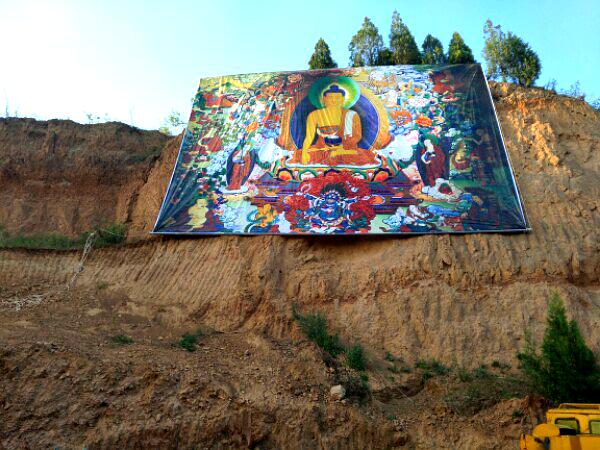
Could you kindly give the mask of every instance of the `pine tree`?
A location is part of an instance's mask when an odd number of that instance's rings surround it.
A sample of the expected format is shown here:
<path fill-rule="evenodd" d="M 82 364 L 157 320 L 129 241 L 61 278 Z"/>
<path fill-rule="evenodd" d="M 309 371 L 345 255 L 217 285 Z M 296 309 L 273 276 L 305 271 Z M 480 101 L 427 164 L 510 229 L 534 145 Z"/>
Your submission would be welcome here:
<path fill-rule="evenodd" d="M 395 10 L 393 14 L 391 28 L 389 37 L 390 41 L 390 50 L 392 54 L 392 62 L 395 64 L 421 64 L 421 55 L 414 38 L 407 27 L 403 22 L 398 12 Z"/>
<path fill-rule="evenodd" d="M 575 320 L 568 321 L 563 303 L 558 295 L 554 293 L 549 302 L 547 316 L 547 324 L 541 348 L 541 355 L 536 351 L 530 336 L 526 335 L 526 343 L 524 351 L 517 355 L 521 368 L 529 383 L 532 391 L 542 395 L 552 403 L 569 402 L 577 402 L 590 403 L 600 401 L 600 368 L 593 353 L 586 345 Z"/>
<path fill-rule="evenodd" d="M 509 32 L 506 38 L 505 44 L 506 62 L 506 68 L 508 77 L 522 86 L 530 87 L 539 76 L 541 69 L 541 63 L 537 54 L 519 37 Z"/>
<path fill-rule="evenodd" d="M 520 38 L 510 32 L 506 34 L 503 32 L 500 25 L 494 26 L 492 22 L 488 19 L 484 27 L 484 31 L 485 43 L 483 53 L 487 68 L 485 73 L 489 79 L 501 79 L 504 81 L 510 80 L 524 86 L 531 86 L 538 77 L 541 70 L 541 64 L 538 55 Z"/>
<path fill-rule="evenodd" d="M 336 68 L 337 66 L 331 55 L 330 49 L 328 45 L 324 39 L 320 38 L 317 42 L 313 53 L 310 59 L 309 64 L 309 69 L 321 69 Z"/>
<path fill-rule="evenodd" d="M 506 67 L 505 42 L 506 37 L 499 24 L 495 26 L 488 18 L 484 26 L 484 43 L 483 56 L 486 63 L 486 75 L 488 79 L 495 79 L 502 78 L 502 81 L 506 81 L 507 73 Z"/>
<path fill-rule="evenodd" d="M 446 64 L 446 56 L 443 50 L 443 46 L 440 40 L 428 34 L 425 39 L 422 45 L 422 64 L 429 64 L 433 65 L 438 64 Z"/>
<path fill-rule="evenodd" d="M 369 18 L 365 17 L 362 27 L 353 37 L 349 45 L 350 57 L 350 64 L 352 67 L 369 66 L 373 66 L 378 64 L 379 52 L 384 48 L 383 44 L 383 40 L 377 28 Z"/>
<path fill-rule="evenodd" d="M 468 47 L 458 32 L 454 32 L 451 39 L 448 50 L 448 57 L 447 59 L 449 64 L 471 64 L 475 62 L 471 49 Z"/>

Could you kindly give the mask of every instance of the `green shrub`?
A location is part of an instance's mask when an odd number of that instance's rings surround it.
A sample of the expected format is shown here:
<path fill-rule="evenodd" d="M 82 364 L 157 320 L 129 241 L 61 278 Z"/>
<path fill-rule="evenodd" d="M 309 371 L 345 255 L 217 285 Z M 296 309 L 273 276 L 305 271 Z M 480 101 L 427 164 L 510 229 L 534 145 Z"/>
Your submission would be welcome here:
<path fill-rule="evenodd" d="M 441 376 L 446 375 L 450 372 L 450 369 L 434 359 L 428 360 L 420 359 L 415 362 L 415 368 L 422 370 L 421 378 L 423 383 L 434 376 L 439 375 Z"/>
<path fill-rule="evenodd" d="M 473 370 L 473 374 L 474 378 L 486 378 L 490 376 L 491 376 L 485 364 L 481 365 L 477 368 Z"/>
<path fill-rule="evenodd" d="M 363 348 L 360 344 L 356 344 L 346 350 L 346 357 L 347 363 L 349 367 L 358 371 L 362 371 L 365 370 L 366 364 L 365 353 Z"/>
<path fill-rule="evenodd" d="M 393 366 L 388 366 L 387 369 L 388 370 L 393 373 L 411 373 L 412 371 L 410 367 L 403 365 L 402 365 L 399 367 L 395 365 L 391 365 Z"/>
<path fill-rule="evenodd" d="M 537 351 L 530 334 L 526 332 L 526 341 L 524 349 L 517 356 L 522 371 L 532 392 L 540 394 L 553 404 L 564 402 L 571 402 L 592 403 L 600 401 L 600 368 L 594 354 L 587 346 L 581 335 L 579 328 L 575 320 L 568 321 L 563 303 L 558 294 L 553 294 L 549 301 L 547 315 L 547 323 L 541 347 L 541 353 Z"/>
<path fill-rule="evenodd" d="M 491 365 L 492 368 L 501 370 L 502 371 L 509 370 L 511 367 L 511 365 L 506 363 L 501 362 L 497 360 L 494 360 Z"/>
<path fill-rule="evenodd" d="M 40 233 L 28 235 L 19 234 L 13 235 L 7 232 L 2 228 L 0 231 L 0 248 L 50 249 L 51 250 L 63 250 L 80 249 L 84 247 L 85 243 L 91 232 L 82 233 L 79 237 L 73 238 L 67 236 L 54 233 Z M 96 235 L 94 242 L 94 247 L 103 247 L 111 245 L 121 244 L 125 240 L 127 228 L 125 224 L 111 224 L 104 227 L 95 229 Z"/>
<path fill-rule="evenodd" d="M 469 382 L 473 380 L 473 376 L 471 372 L 461 367 L 462 368 L 458 368 L 457 372 L 457 376 L 460 381 L 463 382 Z"/>
<path fill-rule="evenodd" d="M 349 399 L 353 397 L 362 401 L 369 395 L 370 389 L 367 381 L 368 377 L 365 379 L 362 375 L 358 376 L 351 374 L 342 382 L 346 389 L 346 395 Z"/>
<path fill-rule="evenodd" d="M 449 373 L 450 369 L 434 359 L 428 360 L 419 359 L 415 364 L 415 368 L 421 369 L 425 371 L 429 371 L 437 375 L 445 375 Z"/>
<path fill-rule="evenodd" d="M 25 236 L 21 234 L 15 235 L 11 235 L 5 232 L 0 237 L 0 248 L 15 248 L 38 249 L 53 249 L 64 250 L 82 248 L 85 241 L 80 238 L 70 238 L 63 235 L 42 233 Z"/>
<path fill-rule="evenodd" d="M 115 344 L 122 346 L 131 344 L 135 341 L 132 338 L 124 334 L 119 334 L 111 337 L 111 341 Z"/>
<path fill-rule="evenodd" d="M 195 352 L 199 339 L 203 336 L 202 330 L 199 330 L 195 333 L 187 333 L 183 334 L 177 345 L 181 348 L 185 349 L 189 352 Z"/>
<path fill-rule="evenodd" d="M 462 382 L 470 382 L 477 379 L 484 379 L 496 376 L 488 371 L 486 364 L 483 364 L 478 367 L 470 371 L 466 369 L 462 368 L 458 368 L 456 371 L 456 375 L 458 379 Z"/>
<path fill-rule="evenodd" d="M 385 360 L 392 362 L 395 360 L 395 359 L 392 354 L 388 351 L 387 351 L 385 355 Z"/>
<path fill-rule="evenodd" d="M 437 361 L 433 360 L 431 363 L 431 368 L 434 372 L 435 374 L 440 375 L 445 375 L 449 373 L 450 369 Z"/>
<path fill-rule="evenodd" d="M 108 288 L 109 284 L 107 282 L 101 281 L 97 283 L 96 288 L 99 290 L 104 290 L 104 289 Z"/>
<path fill-rule="evenodd" d="M 433 377 L 433 373 L 431 371 L 427 370 L 426 370 L 422 372 L 421 379 L 424 384 L 427 380 L 428 380 Z"/>
<path fill-rule="evenodd" d="M 498 376 L 485 372 L 478 372 L 478 368 L 470 372 L 462 370 L 468 375 L 461 377 L 460 370 L 457 374 L 461 384 L 451 389 L 444 398 L 444 402 L 454 413 L 467 416 L 471 416 L 484 409 L 493 406 L 502 400 L 517 397 L 522 397 L 525 393 L 522 382 L 520 378 L 506 376 Z"/>
<path fill-rule="evenodd" d="M 96 229 L 97 236 L 95 246 L 100 247 L 119 244 L 123 243 L 125 239 L 127 231 L 127 228 L 125 224 L 110 224 L 103 227 L 100 227 Z"/>
<path fill-rule="evenodd" d="M 333 334 L 329 334 L 327 322 L 325 316 L 318 312 L 316 313 L 310 313 L 303 315 L 297 311 L 295 306 L 293 306 L 293 315 L 306 337 L 312 341 L 323 350 L 333 356 L 336 356 L 344 351 L 343 347 L 339 341 L 338 335 Z"/>
<path fill-rule="evenodd" d="M 420 359 L 415 362 L 415 368 L 420 369 L 424 369 L 422 370 L 428 369 L 428 365 L 426 361 L 421 359 Z"/>

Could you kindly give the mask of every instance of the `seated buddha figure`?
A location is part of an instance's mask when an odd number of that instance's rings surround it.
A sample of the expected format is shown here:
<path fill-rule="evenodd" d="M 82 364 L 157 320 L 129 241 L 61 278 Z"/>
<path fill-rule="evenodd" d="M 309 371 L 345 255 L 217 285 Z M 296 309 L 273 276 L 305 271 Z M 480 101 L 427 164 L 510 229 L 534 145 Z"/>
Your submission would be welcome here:
<path fill-rule="evenodd" d="M 346 92 L 333 83 L 322 95 L 322 103 L 325 107 L 309 112 L 306 122 L 306 132 L 302 147 L 294 153 L 294 162 L 304 165 L 321 164 L 330 166 L 343 165 L 353 165 L 357 166 L 370 165 L 378 163 L 373 152 L 357 147 L 362 137 L 362 129 L 360 117 L 357 112 L 343 108 Z"/>

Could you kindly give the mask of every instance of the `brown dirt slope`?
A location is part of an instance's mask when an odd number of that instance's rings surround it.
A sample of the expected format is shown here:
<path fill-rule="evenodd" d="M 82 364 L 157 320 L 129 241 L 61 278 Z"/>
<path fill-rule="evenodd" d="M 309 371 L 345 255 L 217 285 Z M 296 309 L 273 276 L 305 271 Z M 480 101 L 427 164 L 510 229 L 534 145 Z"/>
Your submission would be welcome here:
<path fill-rule="evenodd" d="M 377 349 L 386 349 L 413 359 L 418 354 L 471 365 L 490 359 L 512 360 L 526 326 L 539 333 L 545 312 L 545 302 L 550 292 L 557 289 L 566 299 L 571 314 L 578 320 L 595 351 L 600 351 L 598 282 L 600 258 L 598 200 L 600 196 L 599 167 L 600 128 L 598 114 L 584 102 L 538 90 L 525 90 L 500 85 L 496 90 L 498 112 L 531 227 L 532 233 L 516 235 L 423 236 L 400 239 L 384 237 L 342 239 L 266 237 L 232 237 L 184 239 L 149 238 L 148 233 L 155 219 L 177 151 L 177 142 L 169 142 L 147 177 L 148 181 L 130 196 L 136 201 L 130 209 L 130 237 L 145 240 L 132 246 L 95 251 L 89 259 L 80 283 L 93 285 L 98 279 L 117 284 L 128 294 L 127 309 L 151 318 L 178 324 L 190 318 L 201 319 L 222 330 L 249 329 L 262 330 L 274 336 L 284 336 L 290 331 L 290 303 L 326 310 L 335 327 Z M 80 254 L 74 253 L 40 253 L 2 252 L 0 281 L 37 280 L 53 284 L 64 282 Z M 93 179 L 89 191 L 102 191 Z M 27 183 L 21 179 L 22 197 L 27 190 Z M 77 191 L 71 191 L 71 201 L 77 202 Z M 97 202 L 99 209 L 106 200 L 104 194 Z M 126 194 L 130 182 L 120 181 Z M 114 210 L 114 197 L 109 196 L 110 206 Z M 129 175 L 127 167 L 118 176 Z M 111 133 L 117 125 L 109 124 Z M 35 216 L 34 204 L 29 208 Z"/>
<path fill-rule="evenodd" d="M 126 153 L 153 154 L 149 147 L 162 137 L 129 137 L 111 148 L 122 158 L 113 173 L 93 159 L 77 158 L 77 145 L 66 146 L 49 156 L 42 146 L 30 151 L 39 159 L 29 170 L 26 149 L 6 144 L 26 141 L 26 129 L 38 127 L 35 122 L 0 124 L 2 159 L 0 223 L 12 230 L 37 232 L 50 230 L 49 223 L 66 233 L 77 233 L 102 218 L 109 222 L 127 219 L 131 244 L 92 251 L 78 280 L 78 299 L 59 293 L 82 256 L 77 252 L 0 250 L 0 284 L 6 304 L 38 293 L 50 303 L 2 314 L 0 340 L 7 347 L 0 359 L 0 369 L 13 377 L 2 387 L 15 392 L 3 405 L 34 399 L 50 380 L 61 393 L 60 369 L 36 376 L 35 360 L 45 367 L 54 364 L 37 342 L 60 342 L 61 361 L 100 390 L 92 392 L 78 387 L 69 401 L 98 415 L 63 430 L 61 420 L 74 420 L 78 413 L 42 412 L 44 404 L 10 418 L 4 445 L 15 446 L 34 436 L 33 420 L 39 415 L 52 430 L 40 435 L 44 443 L 95 443 L 100 449 L 115 446 L 182 446 L 181 442 L 167 441 L 167 435 L 200 442 L 208 448 L 236 448 L 238 444 L 219 438 L 229 433 L 251 448 L 248 434 L 265 432 L 260 448 L 390 448 L 404 444 L 419 448 L 500 448 L 516 435 L 510 424 L 511 403 L 482 413 L 487 418 L 499 416 L 509 429 L 490 431 L 483 418 L 445 423 L 447 411 L 428 418 L 425 407 L 406 414 L 420 425 L 403 426 L 381 425 L 385 407 L 366 406 L 350 409 L 321 400 L 336 375 L 326 374 L 313 349 L 306 354 L 307 385 L 298 391 L 309 398 L 296 403 L 293 391 L 274 407 L 269 377 L 253 379 L 257 397 L 248 398 L 235 388 L 232 401 L 248 400 L 253 407 L 223 407 L 207 390 L 196 394 L 211 406 L 202 419 L 194 420 L 201 406 L 169 414 L 168 401 L 181 401 L 192 374 L 221 359 L 235 383 L 243 383 L 247 363 L 235 353 L 256 339 L 265 340 L 266 365 L 286 373 L 304 350 L 288 340 L 300 337 L 289 312 L 293 301 L 303 310 L 322 310 L 345 342 L 360 341 L 366 346 L 373 368 L 388 350 L 410 364 L 420 357 L 472 367 L 495 360 L 512 364 L 528 327 L 538 339 L 543 329 L 547 298 L 552 291 L 559 291 L 595 353 L 600 353 L 600 221 L 598 211 L 600 192 L 600 115 L 584 102 L 536 89 L 519 89 L 509 85 L 495 85 L 494 90 L 499 117 L 532 232 L 518 235 L 485 234 L 458 236 L 324 238 L 236 237 L 169 239 L 149 237 L 179 146 L 176 140 L 169 141 L 152 167 L 148 159 L 128 167 Z M 172 337 L 199 324 L 222 333 L 223 352 L 192 361 L 170 354 L 157 339 L 161 332 Z M 113 350 L 106 345 L 106 336 L 125 327 L 130 320 L 156 331 L 130 350 Z M 123 417 L 124 403 L 113 403 L 121 395 L 106 377 L 113 367 L 136 380 L 134 405 L 147 407 Z M 56 165 L 64 175 L 73 159 L 90 176 L 73 179 L 59 191 L 41 184 L 33 196 L 30 180 L 44 180 Z M 394 384 L 374 368 L 369 372 L 371 388 L 385 392 Z M 116 140 L 118 124 L 108 124 L 106 130 L 90 127 L 100 141 Z M 169 388 L 144 377 L 164 377 L 175 372 L 186 381 Z M 413 402 L 435 405 L 435 386 L 427 384 Z M 453 425 L 461 430 L 446 442 L 438 427 Z M 287 386 L 286 377 L 272 377 L 273 390 Z M 65 123 L 65 129 L 76 135 L 87 127 Z M 108 407 L 83 402 L 105 395 Z M 60 395 L 46 394 L 47 406 L 55 404 Z M 158 408 L 151 404 L 164 393 L 165 403 Z M 325 426 L 329 416 L 347 419 Z M 117 299 L 102 307 L 102 295 Z M 60 203 L 74 211 L 66 219 Z M 61 311 L 68 326 L 53 319 Z M 359 430 L 358 434 L 344 427 L 344 420 Z M 297 431 L 313 440 L 304 445 Z M 199 423 L 211 437 L 205 442 Z M 53 122 L 59 136 L 64 124 Z M 82 299 L 99 305 L 81 306 Z M 151 425 L 148 416 L 161 415 Z M 101 181 L 108 172 L 112 182 Z"/>
<path fill-rule="evenodd" d="M 145 131 L 116 122 L 94 125 L 83 125 L 67 120 L 38 121 L 31 119 L 20 119 L 0 119 L 0 224 L 12 233 L 56 233 L 74 236 L 100 225 L 127 220 L 138 191 L 145 182 L 152 164 L 169 138 L 156 131 Z"/>

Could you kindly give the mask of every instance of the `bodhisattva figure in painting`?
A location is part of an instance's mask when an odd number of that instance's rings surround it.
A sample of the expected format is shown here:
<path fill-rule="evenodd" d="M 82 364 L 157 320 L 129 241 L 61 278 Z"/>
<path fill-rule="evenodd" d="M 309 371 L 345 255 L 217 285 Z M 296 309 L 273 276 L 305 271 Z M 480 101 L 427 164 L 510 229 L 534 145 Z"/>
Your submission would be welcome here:
<path fill-rule="evenodd" d="M 362 129 L 360 117 L 357 112 L 343 108 L 346 93 L 337 85 L 333 84 L 323 93 L 323 108 L 313 111 L 307 116 L 306 132 L 301 151 L 301 164 L 305 165 L 316 164 L 323 164 L 331 166 L 338 165 L 369 165 L 378 163 L 373 152 L 359 148 L 358 144 L 362 138 Z"/>

